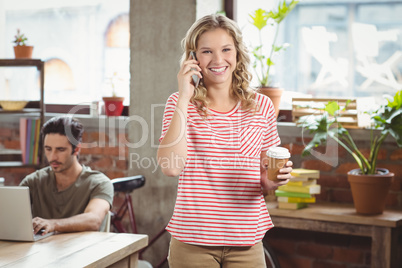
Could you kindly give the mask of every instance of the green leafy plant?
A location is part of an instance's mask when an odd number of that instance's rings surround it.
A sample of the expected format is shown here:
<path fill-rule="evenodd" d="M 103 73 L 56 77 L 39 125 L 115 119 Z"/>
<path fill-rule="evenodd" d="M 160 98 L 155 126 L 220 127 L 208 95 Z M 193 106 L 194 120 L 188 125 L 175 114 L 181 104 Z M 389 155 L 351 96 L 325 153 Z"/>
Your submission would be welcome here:
<path fill-rule="evenodd" d="M 276 45 L 279 29 L 279 25 L 294 8 L 298 3 L 300 1 L 293 0 L 287 5 L 285 0 L 283 1 L 279 3 L 277 11 L 268 11 L 261 9 L 257 9 L 253 14 L 249 14 L 251 20 L 251 24 L 257 28 L 259 32 L 259 39 L 260 41 L 258 46 L 252 48 L 252 52 L 255 59 L 253 66 L 256 72 L 260 85 L 265 86 L 269 86 L 271 82 L 269 75 L 271 66 L 275 64 L 272 59 L 274 53 L 285 50 L 290 44 Z M 275 26 L 275 33 L 273 41 L 271 46 L 267 53 L 262 40 L 262 32 L 268 25 Z"/>
<path fill-rule="evenodd" d="M 21 34 L 20 29 L 17 29 L 17 34 L 15 36 L 15 40 L 12 42 L 17 46 L 25 46 L 26 44 L 25 42 L 28 40 L 26 36 L 22 33 Z"/>
<path fill-rule="evenodd" d="M 341 107 L 335 102 L 329 102 L 326 106 L 322 115 L 310 115 L 301 117 L 298 122 L 298 125 L 314 134 L 313 138 L 305 147 L 302 154 L 304 156 L 309 155 L 311 150 L 315 147 L 326 144 L 328 137 L 332 138 L 348 152 L 351 154 L 359 166 L 362 174 L 376 174 L 376 167 L 379 150 L 386 137 L 390 134 L 396 141 L 398 146 L 402 148 L 402 89 L 395 94 L 392 100 L 388 100 L 386 105 L 381 105 L 379 109 L 374 112 L 370 113 L 373 123 L 373 127 L 371 128 L 370 153 L 368 157 L 364 156 L 358 148 L 349 133 L 338 120 L 341 111 L 343 111 L 349 102 L 347 102 L 345 107 Z M 374 129 L 380 129 L 380 132 L 374 136 Z"/>

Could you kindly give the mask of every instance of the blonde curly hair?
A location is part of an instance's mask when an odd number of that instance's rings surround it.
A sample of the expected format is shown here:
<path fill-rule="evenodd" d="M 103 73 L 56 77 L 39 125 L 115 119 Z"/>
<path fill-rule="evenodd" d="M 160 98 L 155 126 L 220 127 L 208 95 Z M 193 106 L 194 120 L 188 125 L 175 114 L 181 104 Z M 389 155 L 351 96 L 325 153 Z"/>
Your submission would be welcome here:
<path fill-rule="evenodd" d="M 208 15 L 198 20 L 191 26 L 182 42 L 183 54 L 181 58 L 181 64 L 188 59 L 191 51 L 196 51 L 199 38 L 203 33 L 220 28 L 225 30 L 233 39 L 237 54 L 237 62 L 236 67 L 233 73 L 231 92 L 234 97 L 239 101 L 240 101 L 243 109 L 256 109 L 255 96 L 254 90 L 250 88 L 250 83 L 252 76 L 248 69 L 250 62 L 247 48 L 243 42 L 242 34 L 236 23 L 232 20 L 221 14 L 211 14 L 213 15 Z M 199 85 L 195 90 L 191 101 L 199 110 L 202 114 L 206 115 L 206 107 L 208 106 L 207 95 L 207 91 L 201 78 Z"/>

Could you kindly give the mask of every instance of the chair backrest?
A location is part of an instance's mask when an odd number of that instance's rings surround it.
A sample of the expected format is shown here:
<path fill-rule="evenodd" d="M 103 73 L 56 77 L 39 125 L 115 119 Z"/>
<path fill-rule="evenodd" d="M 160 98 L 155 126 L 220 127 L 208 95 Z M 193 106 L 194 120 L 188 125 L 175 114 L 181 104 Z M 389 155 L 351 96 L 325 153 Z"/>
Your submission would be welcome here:
<path fill-rule="evenodd" d="M 102 223 L 102 225 L 100 229 L 100 232 L 110 232 L 111 218 L 111 211 L 108 211 L 108 212 L 105 217 L 105 218 Z"/>

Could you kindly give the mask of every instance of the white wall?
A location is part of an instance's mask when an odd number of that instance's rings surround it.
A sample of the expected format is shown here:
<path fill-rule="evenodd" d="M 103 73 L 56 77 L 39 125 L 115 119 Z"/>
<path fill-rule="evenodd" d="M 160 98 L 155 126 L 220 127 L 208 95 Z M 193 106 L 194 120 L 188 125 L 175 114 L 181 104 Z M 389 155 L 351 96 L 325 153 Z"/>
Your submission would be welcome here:
<path fill-rule="evenodd" d="M 199 0 L 197 1 L 196 2 L 196 19 L 198 19 L 206 15 L 213 14 L 219 11 L 223 11 L 224 9 L 224 4 L 223 0 Z"/>

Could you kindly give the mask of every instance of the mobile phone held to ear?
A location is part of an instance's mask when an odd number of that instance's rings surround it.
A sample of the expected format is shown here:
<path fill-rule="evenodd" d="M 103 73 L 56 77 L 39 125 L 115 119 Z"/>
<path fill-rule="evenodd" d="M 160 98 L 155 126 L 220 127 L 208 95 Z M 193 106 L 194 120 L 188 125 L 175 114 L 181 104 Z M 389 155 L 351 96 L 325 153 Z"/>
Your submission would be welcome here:
<path fill-rule="evenodd" d="M 198 87 L 200 78 L 196 75 L 192 75 L 192 80 L 193 78 L 194 86 L 197 88 Z M 190 55 L 191 55 L 193 59 L 197 60 L 196 56 L 194 51 L 190 51 Z M 191 68 L 192 70 L 196 70 L 195 68 Z"/>

